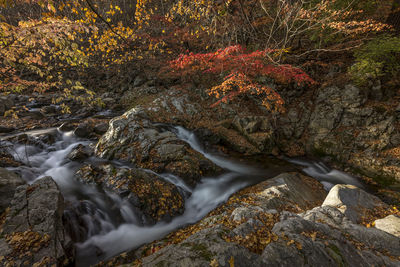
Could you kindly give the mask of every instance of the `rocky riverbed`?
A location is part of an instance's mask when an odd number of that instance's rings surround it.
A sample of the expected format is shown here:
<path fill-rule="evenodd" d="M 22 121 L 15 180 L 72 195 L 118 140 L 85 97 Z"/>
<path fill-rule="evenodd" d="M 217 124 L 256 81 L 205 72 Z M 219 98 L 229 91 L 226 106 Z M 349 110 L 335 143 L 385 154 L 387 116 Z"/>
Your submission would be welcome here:
<path fill-rule="evenodd" d="M 400 142 L 399 109 L 368 99 L 363 91 L 352 85 L 341 87 L 320 87 L 312 96 L 304 93 L 293 98 L 291 91 L 283 92 L 288 100 L 286 113 L 278 117 L 267 112 L 253 99 L 243 99 L 241 103 L 223 104 L 216 108 L 210 108 L 210 99 L 193 89 L 173 88 L 166 90 L 147 82 L 130 91 L 125 91 L 122 99 L 133 107 L 118 117 L 96 110 L 82 110 L 81 119 L 63 117 L 44 97 L 37 97 L 34 107 L 27 113 L 36 113 L 35 117 L 22 114 L 22 122 L 11 124 L 12 120 L 3 123 L 0 178 L 0 264 L 4 266 L 85 266 L 96 264 L 136 266 L 260 266 L 295 265 L 360 266 L 373 265 L 396 266 L 400 265 L 400 220 L 398 190 L 400 178 L 399 150 Z M 18 105 L 26 100 L 12 96 L 1 102 L 5 110 L 9 100 Z M 26 132 L 34 123 L 45 127 L 59 127 L 46 130 Z M 107 107 L 114 110 L 121 108 L 110 100 Z"/>

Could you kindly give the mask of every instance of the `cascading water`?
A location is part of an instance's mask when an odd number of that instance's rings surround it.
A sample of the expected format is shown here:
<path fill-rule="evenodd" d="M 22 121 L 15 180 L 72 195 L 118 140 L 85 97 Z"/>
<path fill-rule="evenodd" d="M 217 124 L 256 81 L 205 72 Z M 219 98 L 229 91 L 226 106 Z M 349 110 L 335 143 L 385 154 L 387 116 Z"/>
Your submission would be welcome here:
<path fill-rule="evenodd" d="M 72 232 L 77 233 L 76 240 L 82 240 L 77 245 L 77 264 L 81 266 L 87 266 L 127 250 L 135 248 L 159 238 L 182 226 L 196 222 L 229 198 L 232 194 L 245 187 L 275 176 L 280 173 L 288 170 L 281 167 L 274 169 L 262 169 L 239 162 L 214 153 L 208 153 L 197 139 L 194 133 L 178 126 L 172 129 L 180 139 L 186 142 L 195 150 L 201 153 L 207 158 L 220 167 L 226 170 L 224 174 L 214 177 L 204 177 L 196 187 L 192 189 L 184 183 L 182 179 L 172 174 L 156 174 L 150 170 L 146 170 L 175 185 L 186 193 L 185 210 L 183 214 L 169 222 L 160 222 L 151 226 L 143 226 L 136 217 L 135 213 L 128 200 L 124 199 L 113 193 L 88 185 L 80 183 L 74 179 L 74 173 L 82 164 L 70 161 L 67 156 L 77 144 L 90 145 L 90 141 L 77 139 L 72 133 L 63 133 L 56 131 L 56 141 L 51 145 L 41 143 L 40 146 L 30 145 L 15 145 L 11 151 L 15 157 L 27 165 L 22 167 L 9 168 L 20 173 L 29 184 L 45 176 L 52 176 L 59 186 L 66 200 L 74 212 L 66 211 L 65 216 L 72 224 Z M 304 172 L 322 181 L 326 187 L 336 183 L 344 183 L 359 184 L 354 178 L 336 170 L 331 170 L 324 165 L 300 160 L 287 160 L 305 167 Z M 133 167 L 124 163 L 112 162 L 122 168 L 129 168 Z M 97 161 L 91 157 L 90 161 Z"/>
<path fill-rule="evenodd" d="M 286 158 L 287 161 L 297 165 L 304 166 L 303 171 L 308 175 L 318 180 L 323 184 L 325 189 L 329 190 L 336 184 L 350 184 L 356 186 L 360 188 L 364 188 L 364 186 L 354 177 L 344 172 L 335 169 L 331 169 L 322 162 L 309 161 L 302 159 L 294 159 Z"/>

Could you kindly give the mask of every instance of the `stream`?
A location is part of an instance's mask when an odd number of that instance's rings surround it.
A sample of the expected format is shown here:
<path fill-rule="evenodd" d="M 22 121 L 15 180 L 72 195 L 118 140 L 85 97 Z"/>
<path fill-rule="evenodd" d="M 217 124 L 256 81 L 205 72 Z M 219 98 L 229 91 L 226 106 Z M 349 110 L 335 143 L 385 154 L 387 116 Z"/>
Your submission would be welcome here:
<path fill-rule="evenodd" d="M 129 202 L 113 193 L 102 190 L 93 186 L 81 183 L 74 179 L 74 173 L 83 163 L 74 162 L 68 159 L 68 154 L 79 144 L 86 145 L 93 145 L 91 141 L 77 138 L 72 132 L 62 132 L 55 128 L 44 131 L 35 131 L 26 133 L 33 139 L 45 133 L 51 132 L 55 137 L 55 142 L 48 144 L 38 141 L 36 145 L 18 145 L 9 142 L 10 151 L 14 157 L 26 165 L 7 169 L 18 172 L 26 182 L 32 183 L 36 180 L 46 176 L 51 176 L 56 181 L 68 205 L 77 208 L 80 213 L 71 213 L 66 209 L 65 217 L 73 226 L 73 230 L 82 241 L 76 244 L 77 250 L 77 266 L 88 266 L 128 250 L 136 248 L 146 243 L 154 241 L 183 226 L 197 222 L 214 209 L 229 198 L 232 194 L 245 187 L 276 176 L 283 172 L 299 170 L 321 181 L 327 190 L 337 183 L 351 184 L 362 187 L 357 179 L 343 172 L 330 168 L 321 162 L 310 161 L 306 159 L 286 159 L 279 164 L 272 163 L 261 167 L 251 163 L 229 158 L 223 155 L 206 151 L 194 133 L 180 126 L 175 126 L 172 130 L 178 138 L 187 143 L 195 150 L 201 153 L 212 162 L 225 170 L 223 174 L 213 177 L 203 177 L 198 185 L 193 190 L 178 177 L 171 174 L 160 173 L 156 175 L 165 180 L 172 183 L 190 195 L 185 201 L 185 209 L 184 213 L 168 222 L 162 222 L 149 226 L 144 226 L 140 224 Z M 120 167 L 127 168 L 133 167 L 120 162 L 112 162 Z M 85 160 L 90 163 L 102 161 L 94 157 Z"/>

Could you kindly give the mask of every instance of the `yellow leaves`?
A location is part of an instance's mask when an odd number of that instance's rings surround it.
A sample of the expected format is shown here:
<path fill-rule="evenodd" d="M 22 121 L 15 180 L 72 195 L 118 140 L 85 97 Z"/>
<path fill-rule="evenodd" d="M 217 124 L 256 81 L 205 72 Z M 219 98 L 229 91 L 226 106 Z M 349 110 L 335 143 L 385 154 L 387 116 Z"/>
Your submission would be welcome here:
<path fill-rule="evenodd" d="M 217 259 L 213 259 L 210 263 L 210 267 L 219 267 L 219 265 Z"/>
<path fill-rule="evenodd" d="M 317 232 L 312 232 L 310 236 L 311 236 L 313 242 L 314 241 L 315 241 L 317 236 Z"/>
<path fill-rule="evenodd" d="M 232 255 L 229 261 L 229 265 L 230 267 L 234 267 L 234 258 Z"/>

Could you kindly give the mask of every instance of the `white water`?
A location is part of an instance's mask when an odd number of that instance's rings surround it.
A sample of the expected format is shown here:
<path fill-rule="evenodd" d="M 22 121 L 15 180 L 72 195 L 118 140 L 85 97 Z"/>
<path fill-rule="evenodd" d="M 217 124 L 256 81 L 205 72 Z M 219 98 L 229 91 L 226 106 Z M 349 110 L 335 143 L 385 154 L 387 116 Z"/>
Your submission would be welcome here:
<path fill-rule="evenodd" d="M 68 155 L 77 144 L 89 145 L 89 141 L 77 139 L 72 133 L 57 133 L 57 141 L 52 145 L 43 145 L 39 148 L 35 146 L 16 145 L 12 151 L 16 159 L 23 161 L 27 166 L 12 169 L 20 172 L 25 180 L 30 183 L 45 176 L 52 176 L 59 186 L 66 200 L 71 201 L 80 214 L 66 213 L 66 217 L 75 223 L 76 231 L 83 227 L 86 232 L 82 243 L 77 244 L 78 260 L 78 265 L 87 266 L 101 260 L 160 238 L 180 227 L 196 222 L 229 198 L 229 196 L 246 186 L 272 177 L 272 170 L 265 170 L 244 164 L 206 151 L 193 133 L 181 127 L 175 127 L 177 136 L 217 165 L 226 170 L 224 174 L 214 177 L 204 177 L 196 187 L 192 189 L 184 183 L 182 179 L 172 174 L 157 174 L 151 171 L 147 170 L 165 180 L 174 184 L 185 192 L 192 193 L 185 201 L 185 210 L 183 214 L 169 222 L 160 222 L 152 226 L 142 226 L 128 200 L 124 199 L 113 193 L 102 191 L 93 186 L 85 185 L 80 183 L 74 179 L 74 174 L 80 165 L 67 159 Z M 332 170 L 320 163 L 315 163 L 299 160 L 288 160 L 291 162 L 305 167 L 304 172 L 320 180 L 328 187 L 332 184 L 341 183 L 359 184 L 354 178 L 340 171 Z M 121 162 L 120 167 L 130 168 Z"/>
<path fill-rule="evenodd" d="M 334 185 L 339 184 L 350 184 L 356 186 L 360 188 L 364 188 L 364 186 L 354 177 L 344 172 L 335 169 L 331 169 L 322 162 L 313 162 L 305 160 L 299 159 L 294 159 L 286 158 L 286 160 L 294 164 L 304 166 L 303 171 L 308 175 L 320 181 L 324 186 L 326 190 L 330 190 Z"/>

